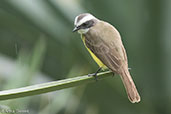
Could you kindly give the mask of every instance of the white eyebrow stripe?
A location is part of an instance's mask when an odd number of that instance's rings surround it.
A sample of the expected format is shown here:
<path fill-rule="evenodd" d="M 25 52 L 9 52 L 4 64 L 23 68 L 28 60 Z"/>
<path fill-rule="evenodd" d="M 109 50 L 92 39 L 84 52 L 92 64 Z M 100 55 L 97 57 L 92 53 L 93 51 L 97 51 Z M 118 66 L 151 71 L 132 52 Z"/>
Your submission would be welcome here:
<path fill-rule="evenodd" d="M 75 19 L 75 23 L 74 24 L 78 26 L 79 26 L 87 21 L 92 20 L 90 19 L 95 19 L 95 17 L 91 15 L 88 15 L 84 17 L 77 23 L 78 15 Z"/>
<path fill-rule="evenodd" d="M 75 26 L 77 23 L 78 16 L 76 16 L 74 23 Z"/>

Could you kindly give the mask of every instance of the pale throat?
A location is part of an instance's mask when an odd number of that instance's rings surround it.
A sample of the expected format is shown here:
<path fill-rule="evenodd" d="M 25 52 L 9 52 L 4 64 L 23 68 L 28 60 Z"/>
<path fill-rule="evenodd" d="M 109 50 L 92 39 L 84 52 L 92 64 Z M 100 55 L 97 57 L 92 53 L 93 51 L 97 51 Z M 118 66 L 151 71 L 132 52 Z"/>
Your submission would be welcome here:
<path fill-rule="evenodd" d="M 87 29 L 82 29 L 78 30 L 78 33 L 81 34 L 86 34 L 89 30 L 89 28 L 85 28 Z"/>

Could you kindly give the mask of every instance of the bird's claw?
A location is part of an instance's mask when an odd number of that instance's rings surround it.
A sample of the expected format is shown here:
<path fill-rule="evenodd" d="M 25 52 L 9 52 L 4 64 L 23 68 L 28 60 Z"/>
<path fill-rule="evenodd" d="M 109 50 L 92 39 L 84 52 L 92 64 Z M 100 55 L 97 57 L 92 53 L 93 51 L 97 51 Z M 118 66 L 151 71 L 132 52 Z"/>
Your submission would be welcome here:
<path fill-rule="evenodd" d="M 89 77 L 92 76 L 94 77 L 96 81 L 98 81 L 97 77 L 97 73 L 91 73 L 93 74 L 88 74 Z"/>

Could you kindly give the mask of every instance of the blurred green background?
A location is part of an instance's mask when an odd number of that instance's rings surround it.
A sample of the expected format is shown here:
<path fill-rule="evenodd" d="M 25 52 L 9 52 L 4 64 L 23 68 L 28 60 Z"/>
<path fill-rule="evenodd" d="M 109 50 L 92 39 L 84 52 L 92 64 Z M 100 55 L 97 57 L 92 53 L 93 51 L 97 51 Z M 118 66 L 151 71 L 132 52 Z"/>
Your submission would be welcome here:
<path fill-rule="evenodd" d="M 107 21 L 116 27 L 121 33 L 122 39 L 128 54 L 129 66 L 131 69 L 131 73 L 136 84 L 142 99 L 141 103 L 135 104 L 130 103 L 125 92 L 125 90 L 119 76 L 112 77 L 96 83 L 89 84 L 67 89 L 40 95 L 4 101 L 0 101 L 0 113 L 5 109 L 27 111 L 24 113 L 37 114 L 122 114 L 171 114 L 171 69 L 171 12 L 171 0 L 46 0 L 1 0 L 0 3 L 0 90 L 16 88 L 34 84 L 83 75 L 95 72 L 98 67 L 92 59 L 84 47 L 79 35 L 72 32 L 74 17 L 81 13 L 87 12 L 91 13 L 100 19 Z"/>

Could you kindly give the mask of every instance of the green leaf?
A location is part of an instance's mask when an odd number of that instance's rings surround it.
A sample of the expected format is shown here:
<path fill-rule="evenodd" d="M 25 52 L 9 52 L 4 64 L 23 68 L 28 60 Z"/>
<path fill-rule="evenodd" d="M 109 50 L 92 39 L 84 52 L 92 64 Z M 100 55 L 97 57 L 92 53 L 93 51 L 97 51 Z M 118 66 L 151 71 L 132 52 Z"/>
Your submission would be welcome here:
<path fill-rule="evenodd" d="M 72 87 L 87 83 L 92 82 L 96 82 L 95 78 L 92 76 L 84 75 L 86 76 L 82 76 L 71 78 L 65 79 L 57 81 L 55 81 L 39 84 L 34 85 L 21 88 L 14 89 L 2 91 L 0 93 L 0 100 L 5 100 L 17 98 L 29 96 L 36 95 L 49 92 L 63 89 Z M 97 76 L 98 80 L 104 79 L 105 78 L 111 76 L 111 71 L 105 71 L 107 72 L 98 73 Z"/>

